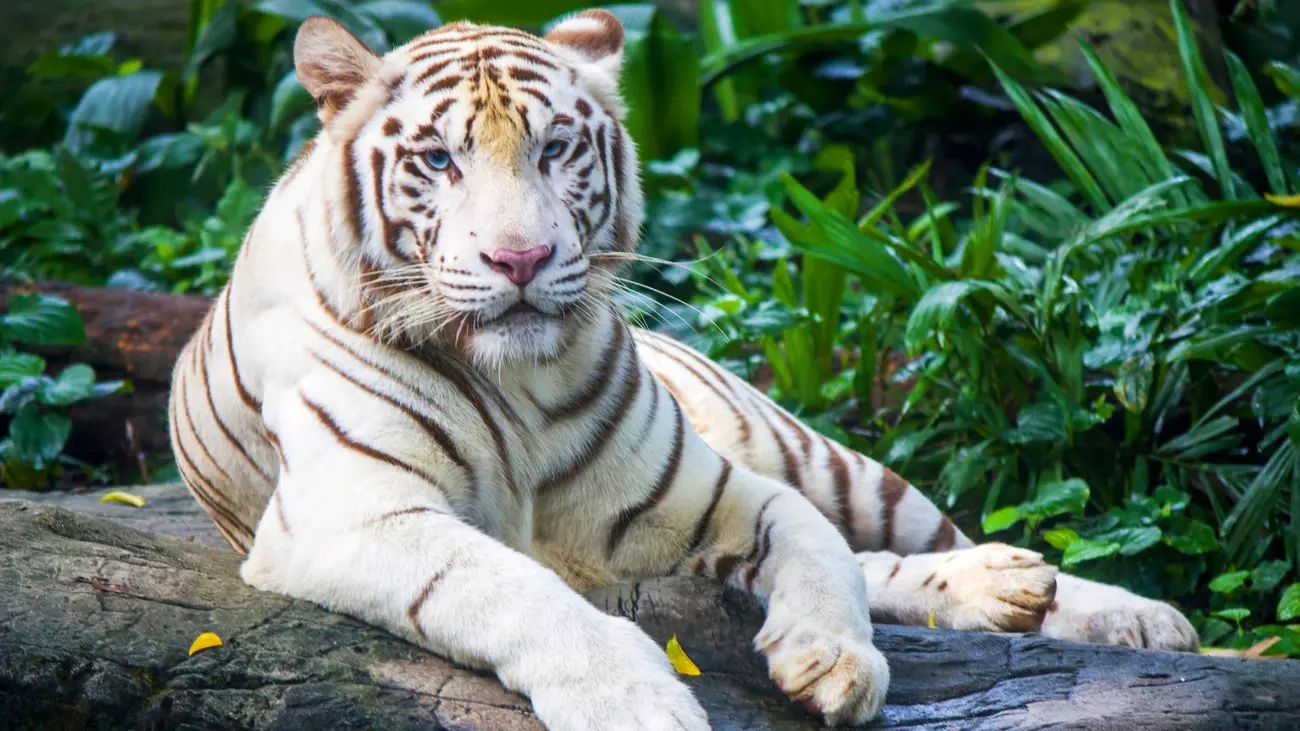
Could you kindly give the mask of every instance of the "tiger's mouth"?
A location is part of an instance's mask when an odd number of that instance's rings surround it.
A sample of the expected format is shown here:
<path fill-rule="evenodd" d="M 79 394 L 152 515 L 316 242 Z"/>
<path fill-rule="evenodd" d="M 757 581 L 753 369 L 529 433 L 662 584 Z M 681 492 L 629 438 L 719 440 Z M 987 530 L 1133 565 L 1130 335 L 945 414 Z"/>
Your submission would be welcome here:
<path fill-rule="evenodd" d="M 559 319 L 559 313 L 548 312 L 522 298 L 515 303 L 499 313 L 487 318 L 481 323 L 485 326 L 504 326 L 509 327 L 550 321 Z"/>
<path fill-rule="evenodd" d="M 507 319 L 515 317 L 532 315 L 549 316 L 527 301 L 522 299 L 501 314 L 497 319 Z"/>

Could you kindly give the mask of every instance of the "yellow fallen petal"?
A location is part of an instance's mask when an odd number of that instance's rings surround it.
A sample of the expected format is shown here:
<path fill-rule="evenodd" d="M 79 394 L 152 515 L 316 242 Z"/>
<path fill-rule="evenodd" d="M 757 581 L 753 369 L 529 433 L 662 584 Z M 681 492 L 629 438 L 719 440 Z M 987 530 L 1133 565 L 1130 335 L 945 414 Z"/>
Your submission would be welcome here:
<path fill-rule="evenodd" d="M 146 501 L 143 497 L 130 493 L 118 491 L 112 491 L 101 497 L 99 503 L 119 503 L 131 506 L 137 508 L 143 507 Z"/>
<path fill-rule="evenodd" d="M 1300 208 L 1300 194 L 1283 196 L 1278 196 L 1270 194 L 1264 194 L 1265 199 L 1280 206 L 1287 207 L 1295 207 Z"/>
<path fill-rule="evenodd" d="M 671 663 L 674 669 L 680 674 L 691 676 L 697 676 L 701 675 L 701 671 L 686 654 L 680 644 L 675 633 L 666 644 L 666 652 Z"/>
<path fill-rule="evenodd" d="M 214 647 L 224 646 L 220 636 L 212 632 L 204 632 L 196 638 L 190 647 L 188 655 L 192 656 L 198 652 Z"/>
<path fill-rule="evenodd" d="M 928 614 L 928 628 L 935 628 L 935 609 L 931 608 Z"/>

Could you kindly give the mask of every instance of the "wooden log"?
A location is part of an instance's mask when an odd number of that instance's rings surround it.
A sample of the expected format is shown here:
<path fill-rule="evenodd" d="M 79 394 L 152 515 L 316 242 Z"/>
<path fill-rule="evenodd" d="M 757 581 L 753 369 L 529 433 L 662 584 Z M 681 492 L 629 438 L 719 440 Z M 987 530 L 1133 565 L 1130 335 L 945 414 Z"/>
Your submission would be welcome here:
<path fill-rule="evenodd" d="M 138 531 L 107 519 L 25 501 L 0 502 L 0 667 L 0 717 L 7 727 L 51 729 L 114 728 L 442 729 L 510 731 L 542 729 L 525 698 L 504 690 L 490 675 L 460 668 L 379 630 L 310 604 L 252 590 L 237 578 L 239 557 L 232 552 Z M 875 640 L 890 660 L 893 677 L 886 707 L 876 729 L 1295 729 L 1300 717 L 1300 661 L 1263 662 L 1059 642 L 1037 636 L 985 634 L 878 626 Z M 631 619 L 662 644 L 675 633 L 704 675 L 685 679 L 706 707 L 715 731 L 816 729 L 821 724 L 782 697 L 749 647 L 762 616 L 749 597 L 698 579 L 662 579 L 608 588 L 588 595 L 604 611 Z M 210 631 L 219 633 L 225 645 L 190 656 L 186 653 L 195 636 Z"/>

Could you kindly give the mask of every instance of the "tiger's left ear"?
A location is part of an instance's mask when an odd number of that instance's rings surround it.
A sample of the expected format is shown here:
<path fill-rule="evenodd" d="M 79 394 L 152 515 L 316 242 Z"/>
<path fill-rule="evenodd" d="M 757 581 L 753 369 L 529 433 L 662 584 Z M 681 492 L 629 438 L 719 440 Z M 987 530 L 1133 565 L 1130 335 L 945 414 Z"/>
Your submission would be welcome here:
<path fill-rule="evenodd" d="M 625 34 L 621 23 L 613 13 L 603 9 L 589 9 L 571 16 L 557 25 L 545 36 L 545 40 L 570 49 L 578 54 L 581 59 L 599 68 L 617 83 L 619 77 L 623 56 Z"/>

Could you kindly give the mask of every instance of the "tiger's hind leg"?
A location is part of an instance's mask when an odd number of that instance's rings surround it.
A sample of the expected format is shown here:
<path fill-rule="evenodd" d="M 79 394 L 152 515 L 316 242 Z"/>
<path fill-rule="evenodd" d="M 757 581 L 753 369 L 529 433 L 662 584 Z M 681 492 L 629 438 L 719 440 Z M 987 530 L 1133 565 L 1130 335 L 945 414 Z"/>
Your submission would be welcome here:
<path fill-rule="evenodd" d="M 695 430 L 718 452 L 749 469 L 794 486 L 838 527 L 856 552 L 866 574 L 872 615 L 879 621 L 923 624 L 934 607 L 936 626 L 1034 630 L 1027 616 L 1039 617 L 1043 634 L 1057 638 L 1169 650 L 1195 651 L 1199 645 L 1193 627 L 1174 607 L 1121 589 L 1057 572 L 1054 602 L 1043 584 L 1047 568 L 1037 553 L 1015 550 L 1029 558 L 1011 561 L 996 544 L 976 546 L 929 499 L 888 468 L 815 432 L 744 381 L 690 348 L 666 336 L 636 330 L 641 359 L 680 402 Z M 969 572 L 939 588 L 947 570 L 960 566 Z M 1008 602 L 1022 589 L 1038 597 Z M 1046 615 L 1037 615 L 1046 596 Z"/>

